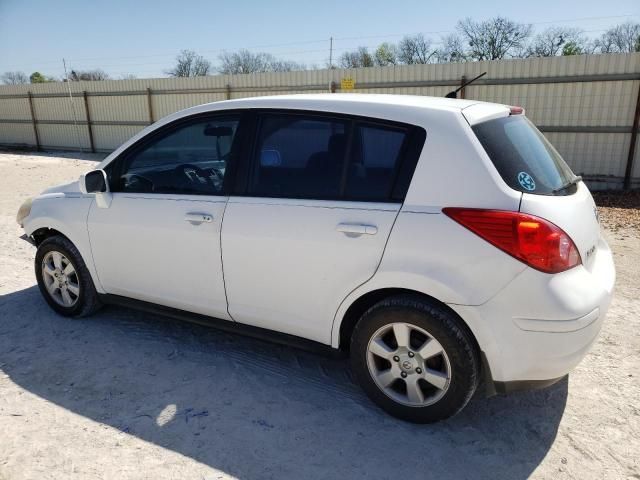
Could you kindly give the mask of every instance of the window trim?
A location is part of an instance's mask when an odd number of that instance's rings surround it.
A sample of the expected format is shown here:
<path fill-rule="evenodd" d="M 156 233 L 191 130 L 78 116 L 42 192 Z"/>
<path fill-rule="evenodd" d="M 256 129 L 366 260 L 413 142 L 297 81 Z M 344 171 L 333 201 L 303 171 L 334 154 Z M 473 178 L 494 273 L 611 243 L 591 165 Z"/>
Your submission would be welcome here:
<path fill-rule="evenodd" d="M 112 169 L 111 176 L 109 183 L 110 191 L 114 193 L 137 193 L 135 192 L 123 192 L 120 178 L 124 171 L 124 167 L 129 159 L 157 140 L 167 136 L 181 128 L 207 120 L 223 117 L 238 116 L 238 126 L 232 144 L 230 152 L 230 163 L 229 168 L 225 170 L 222 189 L 221 193 L 201 193 L 197 192 L 189 193 L 177 193 L 173 195 L 215 196 L 213 197 L 227 196 L 231 194 L 235 176 L 239 168 L 238 164 L 245 161 L 241 155 L 242 145 L 247 141 L 243 141 L 246 134 L 244 126 L 248 113 L 248 109 L 229 109 L 204 112 L 180 118 L 160 127 L 146 135 L 128 147 L 108 164 L 105 169 Z M 144 195 L 171 195 L 169 193 L 148 192 Z"/>
<path fill-rule="evenodd" d="M 249 141 L 243 150 L 243 170 L 230 195 L 241 197 L 291 199 L 298 200 L 338 201 L 351 202 L 380 203 L 403 203 L 426 139 L 426 132 L 423 127 L 398 121 L 329 111 L 279 108 L 261 108 L 250 110 L 250 119 L 246 122 L 252 126 L 246 129 Z M 293 196 L 271 195 L 251 193 L 249 181 L 258 161 L 256 153 L 261 118 L 267 115 L 287 115 L 308 117 L 319 117 L 328 121 L 332 119 L 347 122 L 347 138 L 342 175 L 340 181 L 341 188 L 338 196 L 320 197 L 313 195 L 305 196 L 301 195 Z M 351 156 L 353 140 L 357 125 L 387 127 L 405 130 L 405 138 L 401 147 L 398 161 L 394 164 L 393 179 L 389 188 L 384 197 L 373 198 L 351 197 L 345 194 L 348 176 L 348 166 L 352 160 Z M 398 187 L 398 182 L 403 174 L 408 177 L 407 187 L 403 194 L 399 196 Z M 415 157 L 408 160 L 409 155 Z"/>

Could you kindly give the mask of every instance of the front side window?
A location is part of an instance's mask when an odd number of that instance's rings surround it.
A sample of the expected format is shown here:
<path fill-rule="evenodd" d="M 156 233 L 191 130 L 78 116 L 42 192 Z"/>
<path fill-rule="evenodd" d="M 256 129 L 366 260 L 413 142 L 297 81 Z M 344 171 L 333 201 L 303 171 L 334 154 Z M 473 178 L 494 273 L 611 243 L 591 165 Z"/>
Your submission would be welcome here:
<path fill-rule="evenodd" d="M 115 182 L 117 191 L 143 193 L 218 195 L 222 193 L 223 182 L 230 158 L 232 145 L 239 122 L 239 116 L 226 116 L 200 120 L 181 125 L 161 135 L 126 157 Z"/>

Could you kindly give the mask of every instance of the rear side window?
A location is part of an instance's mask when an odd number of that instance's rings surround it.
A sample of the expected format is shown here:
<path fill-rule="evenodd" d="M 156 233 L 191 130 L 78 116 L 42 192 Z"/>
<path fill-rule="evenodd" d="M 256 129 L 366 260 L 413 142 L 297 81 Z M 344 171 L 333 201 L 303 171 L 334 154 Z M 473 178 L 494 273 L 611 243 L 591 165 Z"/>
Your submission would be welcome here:
<path fill-rule="evenodd" d="M 262 115 L 255 151 L 254 171 L 251 176 L 249 192 L 256 196 L 330 199 L 339 196 L 341 187 L 341 180 L 346 158 L 346 147 L 348 123 L 344 120 L 296 115 Z"/>
<path fill-rule="evenodd" d="M 399 202 L 403 200 L 425 138 L 424 130 L 405 125 L 371 120 L 297 112 L 288 113 L 260 113 L 247 194 L 255 196 L 384 202 Z"/>
<path fill-rule="evenodd" d="M 505 182 L 513 189 L 526 193 L 547 195 L 556 193 L 561 194 L 571 193 L 570 189 L 560 190 L 576 177 L 561 156 L 539 130 L 525 117 L 521 115 L 513 115 L 473 125 L 472 129 Z"/>
<path fill-rule="evenodd" d="M 396 172 L 407 137 L 407 129 L 356 123 L 353 141 L 351 160 L 347 174 L 345 194 L 347 198 L 357 200 L 373 200 L 389 197 L 396 177 Z"/>

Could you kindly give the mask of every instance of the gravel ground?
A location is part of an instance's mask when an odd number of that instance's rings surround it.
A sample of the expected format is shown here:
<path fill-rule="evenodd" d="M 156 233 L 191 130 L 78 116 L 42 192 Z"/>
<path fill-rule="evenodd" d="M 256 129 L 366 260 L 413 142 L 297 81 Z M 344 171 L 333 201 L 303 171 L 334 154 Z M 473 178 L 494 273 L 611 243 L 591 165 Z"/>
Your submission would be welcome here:
<path fill-rule="evenodd" d="M 0 445 L 0 479 L 96 478 L 293 479 L 361 478 L 366 479 L 470 478 L 640 479 L 640 336 L 640 239 L 637 203 L 627 204 L 628 199 L 602 197 L 601 216 L 618 265 L 617 291 L 602 333 L 592 351 L 568 378 L 545 390 L 485 399 L 478 395 L 460 415 L 444 423 L 418 427 L 394 419 L 377 410 L 351 381 L 343 360 L 334 360 L 201 327 L 167 320 L 121 308 L 106 308 L 92 318 L 79 321 L 58 317 L 46 306 L 35 286 L 33 268 L 34 248 L 18 239 L 22 232 L 15 223 L 15 213 L 23 199 L 57 183 L 72 180 L 95 164 L 96 156 L 0 153 Z"/>

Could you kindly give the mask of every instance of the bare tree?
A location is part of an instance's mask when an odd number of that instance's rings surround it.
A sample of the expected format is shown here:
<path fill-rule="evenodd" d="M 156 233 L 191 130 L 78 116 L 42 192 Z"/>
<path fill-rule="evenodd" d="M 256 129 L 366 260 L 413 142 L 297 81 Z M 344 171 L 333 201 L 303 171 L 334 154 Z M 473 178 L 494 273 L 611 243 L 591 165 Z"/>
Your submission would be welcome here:
<path fill-rule="evenodd" d="M 640 24 L 629 21 L 613 27 L 606 31 L 600 38 L 595 41 L 596 50 L 601 53 L 627 53 L 640 51 Z"/>
<path fill-rule="evenodd" d="M 0 78 L 3 84 L 8 85 L 27 84 L 29 80 L 27 76 L 24 72 L 16 71 L 8 71 L 3 74 Z"/>
<path fill-rule="evenodd" d="M 293 61 L 274 58 L 270 63 L 270 71 L 277 72 L 286 72 L 300 70 L 304 70 L 307 68 L 305 64 Z"/>
<path fill-rule="evenodd" d="M 431 48 L 431 40 L 426 38 L 421 34 L 410 36 L 406 36 L 399 42 L 398 49 L 398 58 L 401 63 L 408 64 L 423 64 L 430 63 L 435 57 L 437 51 Z"/>
<path fill-rule="evenodd" d="M 383 66 L 396 65 L 398 62 L 398 54 L 397 47 L 393 44 L 385 42 L 378 46 L 374 54 L 374 62 L 376 66 Z"/>
<path fill-rule="evenodd" d="M 187 77 L 206 76 L 211 72 L 212 68 L 211 62 L 191 50 L 182 50 L 176 58 L 176 65 L 170 70 L 166 71 L 167 75 L 178 77 Z"/>
<path fill-rule="evenodd" d="M 72 69 L 69 75 L 69 81 L 99 81 L 108 80 L 111 78 L 107 73 L 100 69 L 88 70 L 78 70 Z"/>
<path fill-rule="evenodd" d="M 120 75 L 120 79 L 125 80 L 132 80 L 137 79 L 137 76 L 134 74 L 129 73 L 125 73 Z"/>
<path fill-rule="evenodd" d="M 244 74 L 268 72 L 282 72 L 298 70 L 304 70 L 306 65 L 291 61 L 278 59 L 271 54 L 264 52 L 253 53 L 246 49 L 242 49 L 236 52 L 225 52 L 219 56 L 221 64 L 217 69 L 221 74 Z"/>
<path fill-rule="evenodd" d="M 464 50 L 464 43 L 461 37 L 454 33 L 442 38 L 442 46 L 436 50 L 437 63 L 443 63 L 462 62 L 466 61 L 466 54 Z"/>
<path fill-rule="evenodd" d="M 531 25 L 518 23 L 499 16 L 482 22 L 477 22 L 469 18 L 459 22 L 457 27 L 468 47 L 467 55 L 473 60 L 493 60 L 520 56 L 525 46 L 526 39 L 531 35 L 532 29 Z"/>
<path fill-rule="evenodd" d="M 584 36 L 582 30 L 576 28 L 560 27 L 551 27 L 536 35 L 527 49 L 527 56 L 544 57 L 548 57 L 560 55 L 573 55 L 585 52 L 587 49 L 587 40 Z"/>
<path fill-rule="evenodd" d="M 374 58 L 369 52 L 367 48 L 362 46 L 355 49 L 357 50 L 344 52 L 339 59 L 339 63 L 342 68 L 355 68 L 370 67 L 374 66 Z"/>

